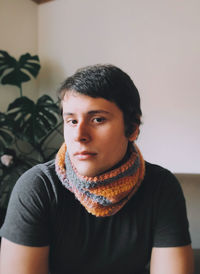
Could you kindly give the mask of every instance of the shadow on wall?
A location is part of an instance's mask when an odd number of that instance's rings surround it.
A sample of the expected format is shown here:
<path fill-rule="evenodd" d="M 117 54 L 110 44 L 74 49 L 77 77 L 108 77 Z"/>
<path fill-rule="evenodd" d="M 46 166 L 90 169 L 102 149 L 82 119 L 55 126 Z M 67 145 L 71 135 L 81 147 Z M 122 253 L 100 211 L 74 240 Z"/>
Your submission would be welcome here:
<path fill-rule="evenodd" d="M 40 74 L 38 78 L 38 82 L 39 86 L 38 85 L 39 94 L 41 94 L 45 93 L 50 95 L 51 96 L 56 99 L 57 97 L 57 90 L 62 82 L 70 75 L 68 75 L 65 74 L 64 69 L 60 64 L 61 63 L 53 60 L 41 60 L 42 66 Z"/>

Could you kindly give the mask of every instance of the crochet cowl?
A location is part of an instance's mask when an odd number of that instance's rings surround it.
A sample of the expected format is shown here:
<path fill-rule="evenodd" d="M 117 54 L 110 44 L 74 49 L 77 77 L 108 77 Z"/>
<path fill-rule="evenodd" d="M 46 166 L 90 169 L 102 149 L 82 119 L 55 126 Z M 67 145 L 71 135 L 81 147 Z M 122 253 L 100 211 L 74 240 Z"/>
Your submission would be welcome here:
<path fill-rule="evenodd" d="M 56 172 L 60 180 L 65 187 L 72 192 L 75 196 L 86 209 L 90 213 L 98 217 L 104 217 L 113 215 L 121 209 L 138 189 L 144 177 L 145 171 L 145 164 L 142 156 L 138 148 L 134 143 L 131 147 L 131 152 L 129 158 L 121 166 L 94 177 L 89 177 L 80 175 L 72 164 L 69 157 L 65 143 L 64 143 L 59 150 L 56 156 L 55 164 L 56 168 Z"/>

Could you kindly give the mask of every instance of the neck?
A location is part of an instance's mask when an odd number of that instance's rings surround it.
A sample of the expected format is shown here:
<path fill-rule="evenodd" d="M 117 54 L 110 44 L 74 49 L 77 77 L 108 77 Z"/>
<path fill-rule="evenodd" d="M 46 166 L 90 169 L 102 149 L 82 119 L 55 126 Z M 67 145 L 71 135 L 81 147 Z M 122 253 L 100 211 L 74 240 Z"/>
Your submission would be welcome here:
<path fill-rule="evenodd" d="M 122 160 L 109 171 L 101 175 L 94 177 L 81 176 L 72 166 L 69 158 L 65 144 L 61 147 L 56 157 L 56 172 L 62 183 L 68 190 L 72 192 L 88 212 L 98 217 L 104 217 L 113 215 L 119 211 L 128 201 L 132 197 L 139 187 L 144 177 L 145 169 L 145 164 L 142 155 L 137 147 L 134 143 L 129 146 L 125 155 Z"/>

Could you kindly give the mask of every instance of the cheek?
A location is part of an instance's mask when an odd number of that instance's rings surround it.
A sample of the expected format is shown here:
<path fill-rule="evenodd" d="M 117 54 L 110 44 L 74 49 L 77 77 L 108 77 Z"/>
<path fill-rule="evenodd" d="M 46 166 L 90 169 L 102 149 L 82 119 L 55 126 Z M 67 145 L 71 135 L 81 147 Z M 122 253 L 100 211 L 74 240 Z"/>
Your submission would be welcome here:
<path fill-rule="evenodd" d="M 113 128 L 112 126 L 108 131 L 106 131 L 104 135 L 105 141 L 106 139 L 108 143 L 112 145 L 113 143 L 113 145 L 117 143 L 121 143 L 122 142 L 126 139 L 125 134 L 124 127 L 120 124 L 122 123 L 120 123 L 116 124 Z"/>
<path fill-rule="evenodd" d="M 64 137 L 66 143 L 67 141 L 67 134 L 68 136 L 67 131 L 65 127 L 65 125 L 63 130 L 64 132 Z"/>
<path fill-rule="evenodd" d="M 72 139 L 72 132 L 66 129 L 66 127 L 64 127 L 64 138 L 65 142 L 68 147 L 69 150 L 69 144 L 71 147 L 72 141 L 71 142 Z"/>
<path fill-rule="evenodd" d="M 105 131 L 101 138 L 99 138 L 99 143 L 102 148 L 106 149 L 107 154 L 111 153 L 120 154 L 124 152 L 124 150 L 126 150 L 128 142 L 128 138 L 126 136 L 125 138 L 124 128 L 121 126 L 121 128 L 120 125 L 117 126 L 106 132 Z"/>

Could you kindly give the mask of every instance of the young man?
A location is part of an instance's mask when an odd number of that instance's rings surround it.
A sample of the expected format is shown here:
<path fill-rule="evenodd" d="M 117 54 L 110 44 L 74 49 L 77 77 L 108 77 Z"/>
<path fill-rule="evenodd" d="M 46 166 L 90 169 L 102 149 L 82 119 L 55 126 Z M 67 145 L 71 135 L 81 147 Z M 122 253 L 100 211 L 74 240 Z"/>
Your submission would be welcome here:
<path fill-rule="evenodd" d="M 78 71 L 64 82 L 59 91 L 64 123 L 64 136 L 65 142 L 60 149 L 54 161 L 38 165 L 25 173 L 17 182 L 11 197 L 4 225 L 1 229 L 2 242 L 1 255 L 1 274 L 61 274 L 81 273 L 96 274 L 102 273 L 141 274 L 147 273 L 156 274 L 193 274 L 193 264 L 185 205 L 183 194 L 178 182 L 168 170 L 144 161 L 140 151 L 135 144 L 139 131 L 141 120 L 140 98 L 137 89 L 128 75 L 118 68 L 111 65 L 98 65 L 84 68 Z"/>

